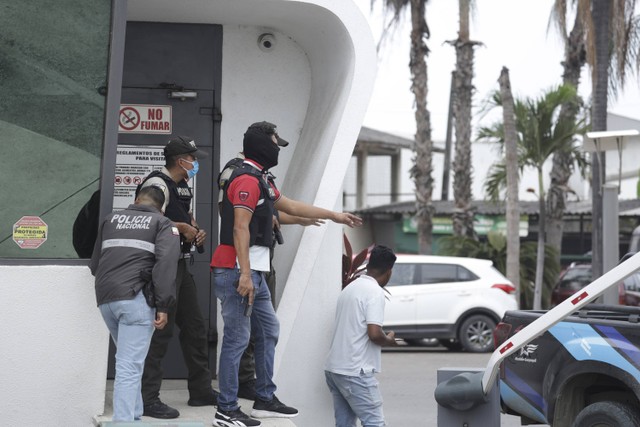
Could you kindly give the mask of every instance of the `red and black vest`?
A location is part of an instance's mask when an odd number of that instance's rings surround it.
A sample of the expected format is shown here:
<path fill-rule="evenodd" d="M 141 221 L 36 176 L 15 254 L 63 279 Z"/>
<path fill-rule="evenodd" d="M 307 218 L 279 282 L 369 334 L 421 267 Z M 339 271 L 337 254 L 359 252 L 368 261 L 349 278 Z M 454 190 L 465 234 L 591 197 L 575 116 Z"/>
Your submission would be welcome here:
<path fill-rule="evenodd" d="M 257 205 L 254 210 L 249 226 L 250 236 L 250 246 L 265 246 L 271 248 L 273 245 L 273 218 L 275 211 L 274 203 L 275 201 L 275 192 L 267 180 L 267 175 L 247 164 L 243 164 L 235 169 L 225 186 L 220 214 L 221 218 L 220 239 L 220 243 L 233 246 L 234 208 L 229 199 L 228 200 L 227 190 L 231 182 L 239 176 L 247 174 L 254 176 L 258 181 L 260 189 L 260 197 Z"/>

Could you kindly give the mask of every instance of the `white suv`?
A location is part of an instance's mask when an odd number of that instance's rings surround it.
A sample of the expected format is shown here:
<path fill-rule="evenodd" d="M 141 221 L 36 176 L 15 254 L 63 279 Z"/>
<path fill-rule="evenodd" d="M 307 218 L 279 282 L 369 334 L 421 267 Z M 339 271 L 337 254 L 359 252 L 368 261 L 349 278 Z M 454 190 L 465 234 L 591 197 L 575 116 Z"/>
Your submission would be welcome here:
<path fill-rule="evenodd" d="M 425 338 L 436 338 L 446 347 L 452 349 L 462 349 L 472 352 L 484 352 L 493 351 L 492 331 L 506 311 L 517 309 L 514 285 L 495 268 L 490 260 L 456 257 L 409 255 L 398 255 L 391 278 L 386 288 L 390 295 L 385 307 L 385 329 L 394 330 L 397 338 L 402 338 L 410 344 Z"/>

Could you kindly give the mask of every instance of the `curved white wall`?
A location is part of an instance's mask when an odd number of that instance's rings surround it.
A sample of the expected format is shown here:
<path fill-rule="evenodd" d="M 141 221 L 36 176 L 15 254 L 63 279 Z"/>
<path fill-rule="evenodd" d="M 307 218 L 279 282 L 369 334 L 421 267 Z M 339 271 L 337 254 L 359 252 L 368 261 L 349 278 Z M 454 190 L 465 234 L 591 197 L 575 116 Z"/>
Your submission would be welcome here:
<path fill-rule="evenodd" d="M 244 132 L 251 123 L 264 120 L 277 124 L 280 135 L 292 143 L 280 151 L 279 164 L 273 171 L 281 183 L 284 179 L 292 156 L 299 146 L 299 141 L 306 115 L 311 89 L 311 75 L 309 62 L 305 53 L 296 42 L 288 36 L 276 30 L 262 27 L 239 25 L 224 25 L 223 30 L 223 49 L 221 107 L 222 113 L 220 158 L 222 165 L 241 151 Z M 277 43 L 272 50 L 266 52 L 259 49 L 257 41 L 262 33 L 272 33 Z"/>

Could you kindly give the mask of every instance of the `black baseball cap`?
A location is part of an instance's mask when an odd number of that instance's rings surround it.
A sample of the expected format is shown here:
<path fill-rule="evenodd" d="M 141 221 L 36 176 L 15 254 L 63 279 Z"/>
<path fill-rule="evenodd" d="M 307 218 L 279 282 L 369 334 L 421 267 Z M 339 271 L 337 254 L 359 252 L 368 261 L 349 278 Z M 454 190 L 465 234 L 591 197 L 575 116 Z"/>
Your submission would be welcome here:
<path fill-rule="evenodd" d="M 178 136 L 178 137 L 171 139 L 167 144 L 164 149 L 164 154 L 165 158 L 178 155 L 185 154 L 190 154 L 197 158 L 205 158 L 209 155 L 203 151 L 198 149 L 193 139 L 187 136 Z"/>
<path fill-rule="evenodd" d="M 268 135 L 275 135 L 277 140 L 277 144 L 280 146 L 285 147 L 289 145 L 289 142 L 280 137 L 278 134 L 276 125 L 265 121 L 261 121 L 263 122 L 258 122 L 251 124 L 247 130 L 247 132 L 256 131 L 264 133 Z"/>

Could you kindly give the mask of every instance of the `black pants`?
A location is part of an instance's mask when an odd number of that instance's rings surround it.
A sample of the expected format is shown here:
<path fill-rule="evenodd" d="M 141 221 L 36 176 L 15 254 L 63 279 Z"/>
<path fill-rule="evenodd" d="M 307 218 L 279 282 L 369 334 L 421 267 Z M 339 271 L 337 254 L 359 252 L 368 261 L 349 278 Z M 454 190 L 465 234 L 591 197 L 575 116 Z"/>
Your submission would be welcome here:
<path fill-rule="evenodd" d="M 254 379 L 255 379 L 254 341 L 253 337 L 251 337 L 248 345 L 242 355 L 239 366 L 238 379 L 239 384 L 245 383 Z M 267 285 L 271 294 L 272 302 L 275 309 L 276 276 L 275 271 L 272 266 L 270 272 L 266 276 Z"/>
<path fill-rule="evenodd" d="M 170 341 L 173 335 L 174 325 L 177 325 L 180 330 L 179 339 L 183 355 L 188 371 L 188 386 L 190 398 L 203 398 L 211 394 L 211 374 L 208 367 L 207 340 L 204 320 L 198 302 L 196 285 L 188 269 L 186 259 L 179 259 L 176 282 L 176 305 L 168 314 L 168 322 L 163 330 L 155 330 L 145 362 L 144 371 L 142 379 L 142 396 L 145 405 L 149 405 L 159 400 L 159 393 L 163 377 L 161 362 L 166 353 Z"/>

